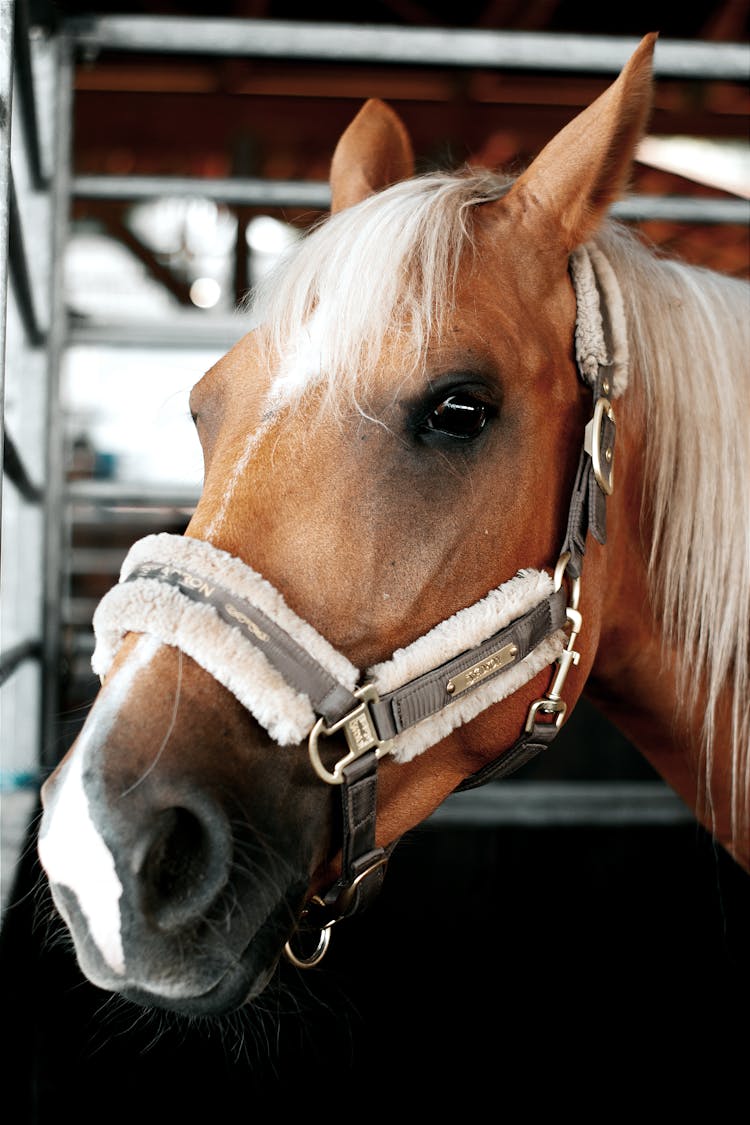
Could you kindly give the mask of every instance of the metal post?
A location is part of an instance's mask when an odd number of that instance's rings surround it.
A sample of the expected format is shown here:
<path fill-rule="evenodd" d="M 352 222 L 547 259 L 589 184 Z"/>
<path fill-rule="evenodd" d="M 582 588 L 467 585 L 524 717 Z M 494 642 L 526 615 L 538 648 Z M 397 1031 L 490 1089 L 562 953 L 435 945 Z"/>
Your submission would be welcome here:
<path fill-rule="evenodd" d="M 52 185 L 51 236 L 53 243 L 49 284 L 50 302 L 50 328 L 48 337 L 46 484 L 44 505 L 45 521 L 43 616 L 43 682 L 42 687 L 41 766 L 54 766 L 58 759 L 58 727 L 63 577 L 63 537 L 66 533 L 67 523 L 63 516 L 64 472 L 64 434 L 60 419 L 60 370 L 66 339 L 67 322 L 63 280 L 64 256 L 68 236 L 71 165 L 73 78 L 72 46 L 69 39 L 63 32 L 58 41 L 54 176 Z"/>
<path fill-rule="evenodd" d="M 2 416 L 0 423 L 0 455 L 3 451 L 5 387 L 5 366 L 6 344 L 8 276 L 10 185 L 11 170 L 10 165 L 13 73 L 13 52 L 14 0 L 3 0 L 0 4 L 0 405 Z M 0 522 L 2 517 L 2 487 L 0 483 Z"/>

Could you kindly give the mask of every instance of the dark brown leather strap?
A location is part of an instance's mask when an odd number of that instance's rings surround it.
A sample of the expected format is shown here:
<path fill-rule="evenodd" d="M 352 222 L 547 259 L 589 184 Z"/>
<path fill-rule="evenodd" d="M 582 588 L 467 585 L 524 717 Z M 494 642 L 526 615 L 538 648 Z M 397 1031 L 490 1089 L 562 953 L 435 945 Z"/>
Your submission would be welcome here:
<path fill-rule="evenodd" d="M 498 781 L 513 773 L 535 757 L 542 751 L 547 749 L 558 732 L 553 722 L 547 723 L 536 722 L 532 731 L 521 736 L 512 747 L 500 757 L 489 763 L 457 786 L 455 792 L 473 789 L 492 781 Z"/>
<path fill-rule="evenodd" d="M 342 863 L 340 876 L 321 900 L 309 903 L 306 909 L 306 923 L 314 927 L 323 927 L 367 908 L 379 894 L 385 877 L 387 862 L 398 841 L 394 841 L 387 849 L 377 846 L 375 840 L 377 804 L 377 758 L 374 751 L 368 751 L 344 769 L 344 783 L 339 787 L 341 795 L 341 821 Z"/>

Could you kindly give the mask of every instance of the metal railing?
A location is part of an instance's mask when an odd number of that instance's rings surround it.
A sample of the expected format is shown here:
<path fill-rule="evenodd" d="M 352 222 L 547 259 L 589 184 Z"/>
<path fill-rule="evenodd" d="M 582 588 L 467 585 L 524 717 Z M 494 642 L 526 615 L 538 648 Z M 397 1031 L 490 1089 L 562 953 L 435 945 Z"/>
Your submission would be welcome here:
<path fill-rule="evenodd" d="M 67 29 L 78 47 L 90 59 L 103 50 L 111 51 L 238 56 L 246 58 L 455 69 L 470 68 L 574 73 L 617 74 L 639 42 L 632 37 L 372 25 L 365 26 L 315 22 L 168 17 L 95 15 L 71 20 Z M 744 44 L 695 42 L 688 40 L 660 40 L 655 49 L 654 72 L 657 78 L 747 80 L 750 75 L 750 47 Z"/>
<path fill-rule="evenodd" d="M 52 763 L 58 753 L 56 730 L 61 584 L 61 510 L 62 450 L 58 411 L 59 364 L 64 330 L 61 264 L 69 199 L 65 182 L 70 124 L 70 72 L 64 65 L 66 41 L 30 27 L 26 0 L 4 0 L 0 5 L 0 322 L 0 382 L 2 465 L 0 556 L 0 684 L 2 688 L 0 735 L 0 779 L 4 790 L 36 783 L 43 765 Z"/>

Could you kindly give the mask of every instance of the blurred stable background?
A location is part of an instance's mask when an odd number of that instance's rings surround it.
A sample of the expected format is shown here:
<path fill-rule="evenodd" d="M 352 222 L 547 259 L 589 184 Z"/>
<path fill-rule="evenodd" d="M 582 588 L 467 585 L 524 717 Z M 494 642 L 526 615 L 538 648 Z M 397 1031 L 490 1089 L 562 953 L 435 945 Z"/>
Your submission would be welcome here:
<path fill-rule="evenodd" d="M 363 1102 L 459 1094 L 470 1112 L 490 1093 L 499 1115 L 504 1093 L 538 1102 L 529 1074 L 557 1086 L 568 1109 L 606 1088 L 666 1091 L 707 1080 L 720 1104 L 748 1067 L 750 881 L 710 841 L 632 747 L 583 702 L 549 755 L 507 781 L 451 800 L 395 852 L 384 893 L 369 917 L 339 927 L 323 969 L 303 977 L 287 968 L 260 1012 L 236 1018 L 227 1029 L 143 1016 L 85 983 L 54 925 L 33 850 L 39 784 L 72 742 L 93 696 L 91 615 L 133 541 L 154 530 L 182 531 L 200 491 L 202 464 L 186 401 L 192 384 L 248 329 L 241 302 L 279 253 L 327 212 L 327 170 L 338 136 L 368 97 L 379 96 L 395 106 L 413 135 L 420 170 L 471 163 L 517 170 L 610 83 L 642 34 L 658 29 L 654 114 L 618 215 L 671 254 L 741 277 L 748 277 L 750 44 L 747 0 L 689 4 L 487 0 L 459 4 L 410 0 L 316 5 L 314 12 L 271 0 L 184 4 L 85 4 L 2 0 L 0 7 L 0 237 L 8 249 L 1 328 L 5 353 L 1 624 L 2 1004 L 6 1096 L 13 1122 L 47 1122 L 68 1112 L 82 1119 L 203 1120 L 203 1112 L 327 1106 L 359 1089 Z M 587 1060 L 586 1093 L 570 1091 L 577 1069 Z"/>

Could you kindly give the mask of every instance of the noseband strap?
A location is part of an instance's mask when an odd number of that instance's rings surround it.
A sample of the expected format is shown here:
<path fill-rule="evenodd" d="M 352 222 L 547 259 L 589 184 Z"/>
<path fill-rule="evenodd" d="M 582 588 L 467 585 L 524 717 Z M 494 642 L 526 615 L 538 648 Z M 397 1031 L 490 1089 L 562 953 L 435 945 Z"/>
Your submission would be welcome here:
<path fill-rule="evenodd" d="M 135 544 L 124 562 L 119 583 L 104 597 L 93 618 L 98 641 L 92 662 L 95 671 L 105 675 L 126 632 L 146 632 L 186 652 L 238 697 L 279 744 L 296 744 L 308 737 L 311 762 L 322 780 L 341 787 L 343 857 L 341 877 L 324 897 L 315 899 L 306 912 L 322 935 L 318 950 L 307 960 L 286 952 L 300 966 L 317 963 L 325 951 L 332 923 L 355 912 L 373 898 L 381 885 L 389 852 L 375 844 L 377 760 L 386 753 L 404 762 L 532 679 L 544 667 L 557 662 L 557 671 L 547 695 L 531 703 L 524 731 L 511 749 L 458 786 L 465 790 L 508 775 L 552 743 L 567 710 L 561 692 L 569 669 L 580 658 L 574 646 L 583 625 L 578 605 L 583 557 L 589 531 L 602 545 L 606 540 L 605 501 L 613 486 L 614 418 L 610 399 L 624 388 L 627 360 L 623 338 L 608 348 L 605 337 L 623 325 L 621 299 L 610 266 L 594 246 L 576 250 L 570 264 L 577 300 L 576 352 L 579 374 L 592 391 L 593 415 L 587 426 L 571 496 L 564 543 L 553 577 L 542 571 L 524 571 L 360 678 L 358 670 L 307 623 L 291 611 L 278 591 L 243 563 L 201 540 L 169 535 L 149 536 Z M 332 766 L 325 764 L 320 741 L 340 742 L 343 735 L 347 752 Z M 606 295 L 607 323 L 600 312 L 600 291 Z"/>

